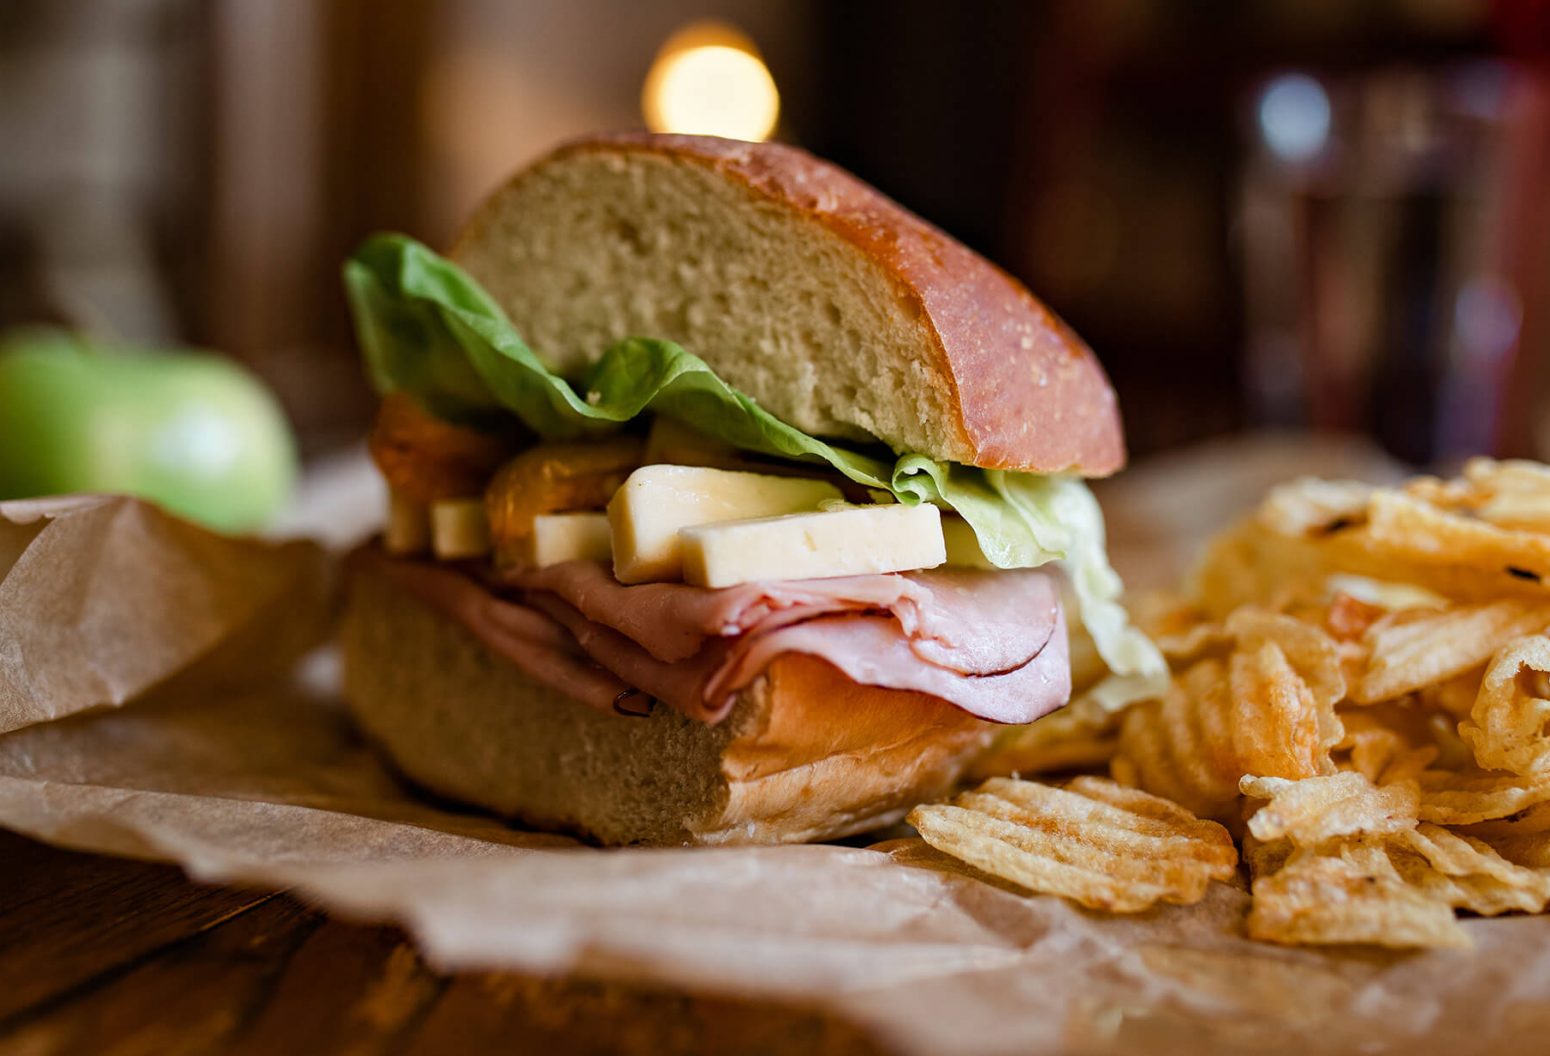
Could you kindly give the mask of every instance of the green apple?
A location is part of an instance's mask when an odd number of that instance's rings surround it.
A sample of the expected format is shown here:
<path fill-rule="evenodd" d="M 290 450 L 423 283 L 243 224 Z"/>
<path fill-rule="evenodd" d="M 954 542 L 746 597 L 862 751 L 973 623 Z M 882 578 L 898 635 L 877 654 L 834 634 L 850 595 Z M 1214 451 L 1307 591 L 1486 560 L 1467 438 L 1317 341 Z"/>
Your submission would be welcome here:
<path fill-rule="evenodd" d="M 121 492 L 152 500 L 174 512 L 226 532 L 259 528 L 279 511 L 290 495 L 296 472 L 295 446 L 285 419 L 273 397 L 256 378 L 232 362 L 212 355 L 102 347 L 62 331 L 28 330 L 0 337 L 0 499 L 79 492 Z"/>

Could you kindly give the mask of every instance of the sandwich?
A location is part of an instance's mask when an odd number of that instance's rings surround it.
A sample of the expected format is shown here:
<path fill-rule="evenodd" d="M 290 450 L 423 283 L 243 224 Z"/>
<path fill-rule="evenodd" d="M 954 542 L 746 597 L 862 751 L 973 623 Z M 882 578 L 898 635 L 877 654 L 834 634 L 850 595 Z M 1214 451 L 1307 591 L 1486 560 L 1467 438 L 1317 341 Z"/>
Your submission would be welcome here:
<path fill-rule="evenodd" d="M 771 843 L 840 838 L 899 820 L 913 804 L 947 793 L 1004 728 L 1031 722 L 1068 702 L 1075 677 L 1111 705 L 1155 688 L 1166 669 L 1150 642 L 1126 622 L 1097 504 L 1082 480 L 1119 470 L 1125 454 L 1116 400 L 1100 364 L 1079 337 L 1006 273 L 847 173 L 791 146 L 628 132 L 570 142 L 512 178 L 477 210 L 445 257 L 402 235 L 375 235 L 345 264 L 345 284 L 367 372 L 384 399 L 369 447 L 389 489 L 383 536 L 352 556 L 342 634 L 346 699 L 365 734 L 418 786 L 534 827 L 574 833 L 604 844 Z"/>

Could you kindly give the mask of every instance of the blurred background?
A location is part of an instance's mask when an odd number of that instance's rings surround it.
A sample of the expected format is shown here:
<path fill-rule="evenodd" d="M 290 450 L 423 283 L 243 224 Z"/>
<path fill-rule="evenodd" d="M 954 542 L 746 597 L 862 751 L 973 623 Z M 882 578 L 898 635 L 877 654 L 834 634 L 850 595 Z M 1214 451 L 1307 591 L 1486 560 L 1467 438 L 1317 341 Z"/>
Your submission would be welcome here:
<path fill-rule="evenodd" d="M 210 346 L 243 361 L 276 389 L 307 453 L 358 437 L 372 410 L 348 331 L 337 266 L 366 233 L 388 227 L 443 246 L 469 209 L 505 175 L 563 138 L 598 128 L 641 126 L 785 139 L 836 160 L 1016 273 L 1082 333 L 1105 362 L 1120 392 L 1133 451 L 1143 455 L 1245 430 L 1287 427 L 1366 437 L 1408 464 L 1442 464 L 1468 453 L 1550 455 L 1550 0 L 1056 0 L 954 4 L 861 0 L 3 0 L 0 28 L 0 324 L 59 321 L 111 339 Z"/>

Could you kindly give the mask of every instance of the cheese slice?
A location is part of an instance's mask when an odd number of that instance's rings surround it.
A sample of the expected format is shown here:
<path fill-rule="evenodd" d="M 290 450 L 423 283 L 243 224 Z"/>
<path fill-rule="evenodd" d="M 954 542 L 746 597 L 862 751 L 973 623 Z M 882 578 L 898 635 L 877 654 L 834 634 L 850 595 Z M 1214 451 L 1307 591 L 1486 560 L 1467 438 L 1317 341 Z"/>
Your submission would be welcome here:
<path fill-rule="evenodd" d="M 488 520 L 483 498 L 437 501 L 431 504 L 431 521 L 433 552 L 438 559 L 449 560 L 479 557 L 489 553 L 491 546 Z"/>
<path fill-rule="evenodd" d="M 599 511 L 540 514 L 534 518 L 531 533 L 501 551 L 501 565 L 514 564 L 525 569 L 537 569 L 573 560 L 609 561 L 611 556 L 611 530 L 605 513 Z"/>
<path fill-rule="evenodd" d="M 662 464 L 644 466 L 634 471 L 608 504 L 614 570 L 617 580 L 626 584 L 681 579 L 682 570 L 679 530 L 698 525 L 815 510 L 824 502 L 841 500 L 839 489 L 824 481 L 709 468 Z"/>
<path fill-rule="evenodd" d="M 845 507 L 814 512 L 705 525 L 681 530 L 684 577 L 691 584 L 718 589 L 756 580 L 820 578 L 924 569 L 944 564 L 946 557 L 940 514 L 935 506 L 893 504 Z"/>

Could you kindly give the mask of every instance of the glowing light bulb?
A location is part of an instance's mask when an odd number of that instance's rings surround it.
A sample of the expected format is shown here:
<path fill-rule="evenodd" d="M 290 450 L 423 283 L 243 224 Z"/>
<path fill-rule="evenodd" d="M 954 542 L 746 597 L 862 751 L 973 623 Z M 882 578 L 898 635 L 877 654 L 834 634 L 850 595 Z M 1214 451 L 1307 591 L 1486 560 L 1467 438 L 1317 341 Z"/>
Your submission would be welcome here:
<path fill-rule="evenodd" d="M 749 39 L 731 28 L 716 24 L 697 24 L 678 31 L 661 47 L 643 87 L 642 106 L 647 125 L 655 131 L 711 135 L 761 142 L 774 133 L 779 117 L 779 95 L 774 79 Z"/>

